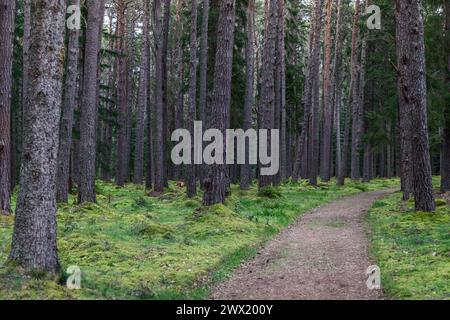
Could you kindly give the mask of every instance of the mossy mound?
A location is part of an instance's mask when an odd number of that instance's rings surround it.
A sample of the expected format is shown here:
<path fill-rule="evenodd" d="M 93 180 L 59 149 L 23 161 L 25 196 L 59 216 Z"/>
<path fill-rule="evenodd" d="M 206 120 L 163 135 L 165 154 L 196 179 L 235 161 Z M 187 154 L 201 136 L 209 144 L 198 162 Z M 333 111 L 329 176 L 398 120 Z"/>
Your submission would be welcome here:
<path fill-rule="evenodd" d="M 162 235 L 168 236 L 173 230 L 167 226 L 163 225 L 160 223 L 147 219 L 138 219 L 132 224 L 131 231 L 133 234 L 151 238 Z"/>
<path fill-rule="evenodd" d="M 282 196 L 281 190 L 272 186 L 267 186 L 262 188 L 261 188 L 258 193 L 258 196 L 273 199 L 281 198 Z"/>

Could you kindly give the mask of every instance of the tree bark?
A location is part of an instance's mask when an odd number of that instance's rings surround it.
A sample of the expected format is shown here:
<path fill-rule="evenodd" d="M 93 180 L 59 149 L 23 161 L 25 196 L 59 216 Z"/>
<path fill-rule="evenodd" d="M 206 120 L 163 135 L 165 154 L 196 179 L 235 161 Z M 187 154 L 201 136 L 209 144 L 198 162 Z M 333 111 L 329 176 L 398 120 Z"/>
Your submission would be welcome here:
<path fill-rule="evenodd" d="M 31 2 L 31 31 L 30 54 L 33 58 L 27 71 L 30 82 L 25 95 L 23 157 L 19 192 L 10 258 L 27 270 L 55 273 L 59 270 L 59 263 L 57 254 L 56 201 L 56 176 L 57 168 L 58 138 L 61 109 L 61 86 L 63 73 L 64 57 L 65 0 L 37 0 Z"/>
<path fill-rule="evenodd" d="M 68 57 L 65 84 L 64 98 L 63 100 L 61 120 L 60 131 L 60 139 L 58 155 L 57 189 L 57 201 L 61 203 L 67 203 L 69 191 L 70 163 L 70 157 L 72 142 L 72 137 L 74 114 L 76 104 L 77 88 L 79 53 L 79 39 L 80 33 L 76 28 L 68 31 Z M 71 5 L 80 6 L 80 1 L 78 0 L 71 0 Z"/>
<path fill-rule="evenodd" d="M 281 120 L 280 129 L 280 177 L 282 181 L 286 180 L 288 177 L 287 145 L 287 134 L 286 111 L 286 59 L 285 38 L 286 34 L 285 29 L 285 0 L 279 0 L 279 4 L 278 7 L 279 11 L 278 34 L 279 61 L 280 85 L 280 122 Z"/>
<path fill-rule="evenodd" d="M 189 129 L 192 138 L 194 136 L 194 123 L 196 120 L 196 113 L 197 101 L 196 97 L 197 93 L 197 0 L 192 0 L 191 17 L 190 51 L 190 63 L 189 98 L 189 111 L 186 117 L 188 131 Z M 187 194 L 188 198 L 192 198 L 196 196 L 197 191 L 196 184 L 196 167 L 194 163 L 194 148 L 192 145 L 191 152 L 191 158 L 192 164 L 187 167 L 186 174 L 186 180 Z"/>
<path fill-rule="evenodd" d="M 307 101 L 310 104 L 305 104 L 305 108 L 309 108 L 310 112 L 309 122 L 308 157 L 308 177 L 311 185 L 317 185 L 317 177 L 319 173 L 320 150 L 319 145 L 319 112 L 320 94 L 319 90 L 320 84 L 320 43 L 322 27 L 323 0 L 317 0 L 315 5 L 313 27 L 313 36 L 311 40 L 312 49 L 311 50 L 310 64 L 311 64 L 309 75 L 308 74 L 309 88 L 310 92 L 308 93 L 309 97 Z"/>
<path fill-rule="evenodd" d="M 322 153 L 323 157 L 321 163 L 321 177 L 323 181 L 328 182 L 331 177 L 331 169 L 332 141 L 333 119 L 333 109 L 331 101 L 332 84 L 331 79 L 331 60 L 332 40 L 331 27 L 333 8 L 333 0 L 327 0 L 325 5 L 326 11 L 325 36 L 324 37 L 325 53 L 324 57 L 323 74 L 323 130 Z"/>
<path fill-rule="evenodd" d="M 164 151 L 164 129 L 163 122 L 164 118 L 163 113 L 164 106 L 163 105 L 163 41 L 161 17 L 161 0 L 154 0 L 154 24 L 155 46 L 155 67 L 156 71 L 155 88 L 156 103 L 155 118 L 156 129 L 155 134 L 156 134 L 155 141 L 155 164 L 154 191 L 159 193 L 164 191 L 164 172 L 165 168 Z"/>
<path fill-rule="evenodd" d="M 264 39 L 263 62 L 264 67 L 262 71 L 261 88 L 260 122 L 259 129 L 264 129 L 269 130 L 274 128 L 274 122 L 275 98 L 276 98 L 275 91 L 276 49 L 278 17 L 278 5 L 277 1 L 270 1 L 265 33 Z M 259 175 L 259 187 L 263 188 L 269 185 L 273 182 L 273 177 L 269 176 Z M 271 153 L 269 140 L 267 144 L 269 151 Z"/>
<path fill-rule="evenodd" d="M 358 180 L 361 178 L 360 167 L 360 153 L 361 133 L 362 129 L 361 122 L 361 111 L 362 107 L 360 103 L 360 96 L 359 96 L 361 68 L 358 49 L 360 40 L 360 14 L 361 8 L 359 0 L 355 0 L 352 40 L 351 67 L 351 96 L 352 120 L 352 134 L 351 157 L 351 180 Z"/>
<path fill-rule="evenodd" d="M 447 91 L 445 101 L 444 117 L 445 123 L 443 131 L 442 157 L 441 168 L 441 191 L 446 192 L 450 191 L 450 95 Z M 450 88 L 450 0 L 444 0 L 445 22 L 445 46 L 447 54 L 447 75 L 445 80 L 446 88 Z"/>
<path fill-rule="evenodd" d="M 79 203 L 92 202 L 96 202 L 95 186 L 96 168 L 96 128 L 98 108 L 97 109 L 98 93 L 97 89 L 99 78 L 98 69 L 99 53 L 101 46 L 101 39 L 99 29 L 103 21 L 104 9 L 104 0 L 97 1 L 95 0 L 87 0 L 88 16 L 87 21 L 83 81 L 83 91 L 81 107 L 80 130 L 80 143 L 79 147 L 80 153 L 80 165 L 79 192 L 78 197 Z"/>
<path fill-rule="evenodd" d="M 124 0 L 120 0 L 118 3 L 117 14 L 116 38 L 117 36 L 119 43 L 118 49 L 119 53 L 117 67 L 117 76 L 118 80 L 117 89 L 118 113 L 117 153 L 116 172 L 116 184 L 119 186 L 123 186 L 126 181 L 126 163 L 127 151 L 126 153 L 127 133 L 127 121 L 128 105 L 127 96 L 128 74 L 127 66 L 129 57 L 127 54 L 128 50 L 126 45 L 127 29 L 128 26 L 126 13 L 127 7 Z"/>
<path fill-rule="evenodd" d="M 225 137 L 225 133 L 229 116 L 231 99 L 231 91 L 232 69 L 234 40 L 235 22 L 235 0 L 222 0 L 220 3 L 219 17 L 217 31 L 217 45 L 215 63 L 214 84 L 211 105 L 211 127 L 220 130 Z M 204 184 L 205 189 L 203 201 L 204 205 L 211 205 L 219 203 L 224 203 L 227 191 L 227 168 L 226 164 L 215 164 L 208 167 L 208 172 Z M 224 147 L 225 145 L 225 138 L 224 139 Z"/>
<path fill-rule="evenodd" d="M 246 59 L 246 88 L 243 121 L 243 129 L 246 131 L 252 128 L 252 111 L 254 100 L 254 77 L 255 73 L 254 66 L 254 58 L 255 54 L 254 49 L 255 41 L 254 37 L 255 27 L 255 0 L 249 0 L 247 11 L 247 39 L 245 55 Z M 249 190 L 252 178 L 251 175 L 251 166 L 248 161 L 248 150 L 249 144 L 246 142 L 246 161 L 244 165 L 241 165 L 241 182 L 240 186 L 242 190 Z"/>
<path fill-rule="evenodd" d="M 149 9 L 149 0 L 143 0 L 143 16 L 142 43 L 141 52 L 140 77 L 138 99 L 137 121 L 135 154 L 134 165 L 134 175 L 133 180 L 135 184 L 140 184 L 143 182 L 144 168 L 144 143 L 145 121 L 145 117 L 147 109 L 148 81 L 149 43 L 148 45 L 149 23 L 149 18 L 150 14 Z"/>
<path fill-rule="evenodd" d="M 9 214 L 11 210 L 10 204 L 11 190 L 11 108 L 12 84 L 13 38 L 14 40 L 15 12 L 15 1 L 0 0 L 0 91 L 0 214 Z"/>
<path fill-rule="evenodd" d="M 422 2 L 419 0 L 396 0 L 396 10 L 397 52 L 399 78 L 398 82 L 399 90 L 399 95 L 401 99 L 401 108 L 406 110 L 403 116 L 409 118 L 411 123 L 411 130 L 410 135 L 406 138 L 410 139 L 412 147 L 411 152 L 412 157 L 413 179 L 415 202 L 415 209 L 421 211 L 435 211 L 435 206 L 432 179 L 431 163 L 429 149 L 426 98 L 425 55 Z"/>

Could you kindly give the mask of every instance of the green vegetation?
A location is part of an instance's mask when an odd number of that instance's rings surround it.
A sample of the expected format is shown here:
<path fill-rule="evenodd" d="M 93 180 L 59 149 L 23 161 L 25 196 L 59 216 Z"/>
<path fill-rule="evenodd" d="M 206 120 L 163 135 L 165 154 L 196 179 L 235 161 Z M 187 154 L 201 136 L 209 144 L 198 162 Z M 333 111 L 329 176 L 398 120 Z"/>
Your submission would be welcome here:
<path fill-rule="evenodd" d="M 372 252 L 374 259 L 381 268 L 382 285 L 387 296 L 394 299 L 450 299 L 450 207 L 447 200 L 437 199 L 437 211 L 433 213 L 415 212 L 413 201 L 401 202 L 401 193 L 396 193 L 381 201 L 375 202 L 369 213 L 367 221 L 370 228 L 369 232 L 372 243 Z"/>
<path fill-rule="evenodd" d="M 306 182 L 285 184 L 277 190 L 266 190 L 259 194 L 256 188 L 243 192 L 235 185 L 225 205 L 201 207 L 201 195 L 195 199 L 186 199 L 185 190 L 172 184 L 164 194 L 157 198 L 148 197 L 142 187 L 131 185 L 121 188 L 98 181 L 97 185 L 98 203 L 78 206 L 73 198 L 70 205 L 59 206 L 58 221 L 59 238 L 58 245 L 62 271 L 73 265 L 80 266 L 82 273 L 82 290 L 70 292 L 64 285 L 68 276 L 64 274 L 57 281 L 26 276 L 15 266 L 6 263 L 10 247 L 14 217 L 0 216 L 0 299 L 174 299 L 178 298 L 201 299 L 207 297 L 210 285 L 223 279 L 245 259 L 251 257 L 265 241 L 291 223 L 300 215 L 317 206 L 342 196 L 362 192 L 361 184 L 349 183 L 344 187 L 338 187 L 334 182 L 313 187 Z M 386 180 L 377 180 L 366 186 L 368 190 L 398 187 L 398 179 Z"/>

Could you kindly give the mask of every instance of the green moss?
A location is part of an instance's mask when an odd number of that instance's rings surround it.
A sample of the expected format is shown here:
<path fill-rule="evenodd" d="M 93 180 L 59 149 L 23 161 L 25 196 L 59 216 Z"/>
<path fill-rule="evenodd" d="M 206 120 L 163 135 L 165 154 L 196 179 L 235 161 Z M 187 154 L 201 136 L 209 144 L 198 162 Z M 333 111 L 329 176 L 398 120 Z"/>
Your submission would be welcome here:
<path fill-rule="evenodd" d="M 6 264 L 10 248 L 14 217 L 0 217 L 0 299 L 201 299 L 207 297 L 210 285 L 223 279 L 244 259 L 253 255 L 264 242 L 310 209 L 341 196 L 361 192 L 350 182 L 342 188 L 333 181 L 315 188 L 302 181 L 298 183 L 287 183 L 269 192 L 269 197 L 260 194 L 256 186 L 245 192 L 233 184 L 230 196 L 224 205 L 201 207 L 201 193 L 195 199 L 186 199 L 185 189 L 171 182 L 166 193 L 157 197 L 149 196 L 142 186 L 128 185 L 122 188 L 98 180 L 96 188 L 98 193 L 97 204 L 76 205 L 75 197 L 71 196 L 68 205 L 59 205 L 58 216 L 58 249 L 63 272 L 71 265 L 79 266 L 82 273 L 82 290 L 70 291 L 64 286 L 67 275 L 63 275 L 59 282 L 34 279 L 25 275 L 19 270 Z M 385 187 L 398 187 L 398 180 L 376 180 L 367 185 L 369 191 Z"/>
<path fill-rule="evenodd" d="M 374 205 L 368 214 L 368 224 L 372 246 L 371 251 L 375 260 L 381 269 L 383 287 L 388 296 L 398 299 L 448 299 L 450 291 L 450 238 L 449 234 L 450 226 L 450 207 L 446 205 L 439 205 L 436 211 L 431 213 L 413 211 L 414 201 L 409 201 L 406 206 L 401 200 L 401 194 L 397 193 L 383 200 L 384 206 Z"/>
<path fill-rule="evenodd" d="M 272 199 L 281 198 L 282 196 L 282 194 L 279 189 L 272 186 L 268 186 L 261 188 L 258 193 L 258 196 L 262 197 L 266 197 Z"/>

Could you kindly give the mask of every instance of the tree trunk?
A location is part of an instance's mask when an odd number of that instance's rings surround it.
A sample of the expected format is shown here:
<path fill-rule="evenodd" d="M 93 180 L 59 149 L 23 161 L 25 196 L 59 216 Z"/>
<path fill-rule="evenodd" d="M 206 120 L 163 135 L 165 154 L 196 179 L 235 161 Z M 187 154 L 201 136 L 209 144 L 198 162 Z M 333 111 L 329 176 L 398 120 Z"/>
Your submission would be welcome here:
<path fill-rule="evenodd" d="M 333 107 L 335 114 L 336 149 L 336 163 L 335 168 L 336 176 L 339 177 L 342 165 L 341 122 L 341 109 L 343 89 L 342 86 L 343 79 L 342 72 L 342 45 L 343 41 L 342 18 L 343 0 L 338 0 L 336 5 L 337 9 L 336 26 L 334 60 L 332 70 L 333 74 L 332 87 Z"/>
<path fill-rule="evenodd" d="M 360 86 L 361 65 L 359 59 L 359 50 L 358 50 L 360 39 L 360 14 L 361 8 L 359 0 L 355 0 L 352 40 L 351 67 L 351 92 L 352 126 L 352 135 L 351 158 L 351 180 L 359 180 L 361 176 L 360 169 L 360 155 L 361 131 L 361 108 L 359 92 Z"/>
<path fill-rule="evenodd" d="M 57 189 L 57 201 L 61 203 L 66 203 L 68 200 L 70 168 L 70 157 L 72 142 L 72 137 L 74 113 L 76 104 L 79 54 L 79 39 L 80 33 L 76 28 L 68 31 L 68 56 L 64 96 L 62 108 L 62 112 L 60 130 L 60 141 L 58 155 Z M 72 0 L 71 5 L 80 6 L 80 1 L 78 0 Z"/>
<path fill-rule="evenodd" d="M 446 192 L 450 191 L 450 94 L 447 92 L 445 103 L 444 117 L 445 121 L 443 132 L 442 156 L 441 169 L 441 191 Z M 445 80 L 446 88 L 450 88 L 450 0 L 444 0 L 445 18 L 445 26 L 446 38 L 445 46 L 447 54 L 447 75 Z"/>
<path fill-rule="evenodd" d="M 315 6 L 313 22 L 313 35 L 311 39 L 311 44 L 312 46 L 310 60 L 310 71 L 308 75 L 309 87 L 310 92 L 308 101 L 309 104 L 305 104 L 305 108 L 309 108 L 310 112 L 310 116 L 309 121 L 310 125 L 309 129 L 308 150 L 308 177 L 311 185 L 317 185 L 317 177 L 319 173 L 320 150 L 319 145 L 319 112 L 320 94 L 319 90 L 320 84 L 320 51 L 321 53 L 320 43 L 322 27 L 323 0 L 317 0 Z"/>
<path fill-rule="evenodd" d="M 209 22 L 210 4 L 210 0 L 203 0 L 202 21 L 201 31 L 200 50 L 200 69 L 199 74 L 200 78 L 199 87 L 199 113 L 200 119 L 205 127 L 207 120 L 206 106 L 207 108 L 207 94 L 208 86 L 207 82 L 208 74 L 208 38 Z M 203 180 L 203 176 L 205 175 L 206 169 L 204 166 L 199 166 L 198 174 L 199 174 L 201 180 Z"/>
<path fill-rule="evenodd" d="M 278 7 L 279 11 L 278 34 L 278 42 L 280 83 L 280 122 L 281 120 L 280 129 L 280 177 L 282 181 L 286 180 L 288 178 L 287 149 L 287 134 L 286 111 L 286 60 L 285 37 L 285 0 L 279 0 L 279 4 Z"/>
<path fill-rule="evenodd" d="M 343 141 L 342 158 L 341 169 L 338 176 L 338 185 L 342 186 L 343 185 L 345 184 L 345 179 L 347 175 L 348 159 L 350 143 L 349 139 L 350 137 L 350 130 L 351 114 L 350 107 L 348 106 L 346 107 L 345 108 L 345 115 L 344 128 Z M 352 84 L 349 85 L 352 86 Z M 350 91 L 352 90 L 351 88 Z"/>
<path fill-rule="evenodd" d="M 401 108 L 405 110 L 401 115 L 410 120 L 411 126 L 411 131 L 407 137 L 411 143 L 414 193 L 415 199 L 415 209 L 421 211 L 435 211 L 435 205 L 432 181 L 431 161 L 429 151 L 428 131 L 426 97 L 425 62 L 424 33 L 423 26 L 422 5 L 420 0 L 410 0 L 404 1 L 396 0 L 396 10 L 397 52 L 399 78 L 398 83 L 401 102 Z"/>
<path fill-rule="evenodd" d="M 11 181 L 10 183 L 11 173 L 11 106 L 12 84 L 13 39 L 14 37 L 15 13 L 15 1 L 0 0 L 0 91 L 0 214 L 9 214 L 11 210 L 10 203 Z"/>
<path fill-rule="evenodd" d="M 155 54 L 156 52 L 155 61 L 156 76 L 155 83 L 156 106 L 155 115 L 156 132 L 155 142 L 155 164 L 154 191 L 159 193 L 164 191 L 164 170 L 165 166 L 164 153 L 164 129 L 163 122 L 164 118 L 163 113 L 164 106 L 163 105 L 163 39 L 161 17 L 161 0 L 154 0 L 154 23 L 155 47 Z"/>
<path fill-rule="evenodd" d="M 220 130 L 225 138 L 225 132 L 227 128 L 227 121 L 229 117 L 231 98 L 231 91 L 232 69 L 234 39 L 235 21 L 235 0 L 222 0 L 220 3 L 219 17 L 217 31 L 217 45 L 215 62 L 214 83 L 211 105 L 211 127 Z M 205 189 L 203 201 L 205 205 L 211 205 L 219 203 L 224 203 L 227 190 L 227 168 L 226 164 L 217 164 L 208 166 L 208 172 L 204 184 Z"/>
<path fill-rule="evenodd" d="M 254 49 L 255 41 L 254 37 L 255 27 L 255 0 L 249 0 L 247 11 L 247 39 L 245 55 L 246 59 L 246 88 L 244 109 L 243 122 L 243 129 L 246 131 L 252 128 L 252 111 L 254 100 L 254 58 L 255 54 Z M 251 175 L 251 165 L 249 164 L 248 153 L 249 144 L 246 143 L 246 158 L 245 164 L 241 165 L 241 182 L 240 187 L 244 190 L 249 190 L 252 178 Z"/>
<path fill-rule="evenodd" d="M 264 129 L 269 130 L 274 128 L 275 92 L 276 49 L 278 17 L 278 5 L 277 1 L 270 1 L 267 19 L 267 27 L 265 31 L 264 41 L 263 63 L 264 67 L 262 71 L 261 90 L 260 121 L 259 129 Z M 262 188 L 271 184 L 274 178 L 270 176 L 259 175 L 259 187 Z M 270 147 L 270 139 L 268 134 L 268 152 L 271 152 Z"/>
<path fill-rule="evenodd" d="M 331 60 L 332 40 L 331 27 L 333 8 L 333 0 L 327 0 L 325 5 L 326 11 L 325 36 L 324 37 L 325 52 L 323 70 L 323 130 L 322 153 L 323 157 L 321 160 L 321 177 L 323 181 L 328 182 L 331 177 L 331 167 L 332 141 L 333 119 L 333 109 L 331 101 L 332 84 L 331 81 Z"/>
<path fill-rule="evenodd" d="M 134 175 L 133 180 L 135 184 L 141 184 L 143 181 L 144 169 L 144 143 L 145 121 L 145 115 L 147 110 L 148 80 L 149 45 L 148 43 L 149 23 L 149 1 L 145 0 L 143 2 L 143 18 L 142 41 L 141 54 L 140 73 L 140 77 L 138 99 L 137 121 L 135 154 L 134 165 Z"/>
<path fill-rule="evenodd" d="M 126 150 L 127 136 L 127 115 L 128 111 L 127 90 L 128 71 L 127 67 L 129 56 L 126 55 L 128 49 L 126 44 L 127 30 L 127 26 L 126 7 L 125 0 L 120 0 L 118 4 L 117 13 L 117 19 L 116 36 L 119 42 L 118 51 L 119 53 L 117 67 L 117 72 L 118 82 L 117 87 L 118 115 L 117 153 L 116 172 L 116 184 L 119 186 L 123 186 L 126 181 L 126 160 L 127 154 Z"/>
<path fill-rule="evenodd" d="M 98 69 L 99 53 L 101 46 L 101 39 L 99 29 L 103 21 L 104 9 L 104 0 L 97 1 L 95 0 L 87 0 L 88 15 L 86 31 L 84 67 L 83 91 L 81 108 L 80 129 L 80 167 L 79 190 L 78 199 L 80 203 L 91 202 L 96 202 L 95 188 L 96 166 L 96 132 L 97 114 L 98 110 L 97 106 L 98 96 L 97 85 L 99 80 Z"/>
<path fill-rule="evenodd" d="M 189 111 L 186 117 L 188 130 L 190 131 L 191 137 L 194 137 L 194 123 L 196 120 L 196 107 L 197 81 L 197 0 L 192 0 L 191 17 L 190 51 L 190 63 L 189 98 Z M 191 152 L 191 158 L 192 164 L 187 167 L 186 174 L 186 179 L 187 195 L 189 199 L 195 197 L 197 192 L 196 187 L 196 167 L 194 163 L 194 159 L 196 156 L 194 153 L 194 148 L 192 145 Z"/>
<path fill-rule="evenodd" d="M 16 216 L 10 258 L 26 269 L 52 273 L 56 273 L 60 267 L 57 254 L 56 201 L 56 181 L 59 127 L 61 110 L 61 86 L 63 74 L 65 15 L 65 0 L 39 0 L 31 2 L 31 37 L 30 54 L 31 58 L 28 73 L 30 81 L 25 95 L 23 155 L 19 194 L 17 203 Z"/>

